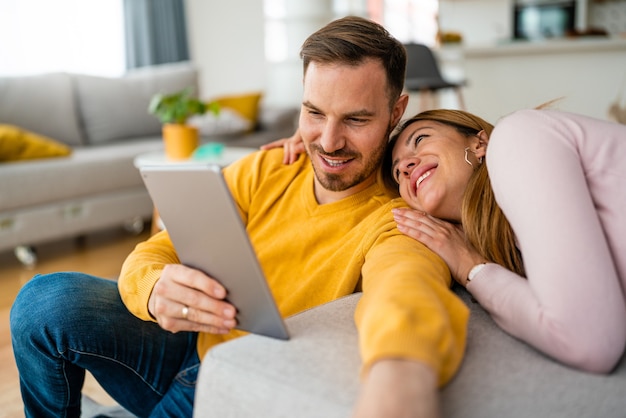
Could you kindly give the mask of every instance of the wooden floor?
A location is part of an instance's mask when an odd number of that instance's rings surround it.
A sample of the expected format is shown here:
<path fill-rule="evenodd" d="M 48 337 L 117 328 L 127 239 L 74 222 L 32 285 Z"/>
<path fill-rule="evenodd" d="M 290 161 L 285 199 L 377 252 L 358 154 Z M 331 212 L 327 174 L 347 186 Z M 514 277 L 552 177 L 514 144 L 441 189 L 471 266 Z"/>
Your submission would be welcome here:
<path fill-rule="evenodd" d="M 18 374 L 13 355 L 10 338 L 9 319 L 10 308 L 20 288 L 35 274 L 70 270 L 83 272 L 106 278 L 113 278 L 118 275 L 122 263 L 126 256 L 138 242 L 148 239 L 149 233 L 148 226 L 142 234 L 134 235 L 121 229 L 112 230 L 90 235 L 80 241 L 69 240 L 43 245 L 37 248 L 38 262 L 35 268 L 29 270 L 23 267 L 14 257 L 12 252 L 0 252 L 0 418 L 11 418 L 24 417 L 23 406 L 20 395 Z M 110 405 L 115 403 L 88 374 L 83 392 L 102 404 Z"/>

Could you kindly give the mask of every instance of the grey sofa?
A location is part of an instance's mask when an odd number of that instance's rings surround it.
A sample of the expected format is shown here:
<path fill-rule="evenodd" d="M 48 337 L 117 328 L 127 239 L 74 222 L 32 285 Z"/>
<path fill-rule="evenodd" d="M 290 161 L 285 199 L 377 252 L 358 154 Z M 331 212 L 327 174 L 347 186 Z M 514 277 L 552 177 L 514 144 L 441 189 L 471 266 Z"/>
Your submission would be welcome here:
<path fill-rule="evenodd" d="M 293 338 L 287 342 L 251 335 L 220 345 L 209 352 L 202 365 L 196 391 L 194 416 L 198 418 L 211 417 L 285 417 L 314 418 L 349 417 L 359 389 L 358 379 L 360 364 L 353 313 L 361 294 L 355 294 L 288 318 L 287 325 Z M 441 392 L 442 417 L 467 418 L 540 417 L 544 418 L 578 417 L 626 417 L 626 361 L 624 357 L 612 375 L 604 376 L 579 372 L 561 365 L 501 331 L 486 313 L 463 288 L 456 285 L 454 289 L 471 309 L 466 356 L 458 374 Z"/>
<path fill-rule="evenodd" d="M 191 85 L 198 90 L 198 71 L 189 63 L 178 63 L 135 70 L 122 77 L 110 78 L 78 74 L 56 73 L 33 76 L 0 78 L 0 124 L 9 124 L 62 142 L 74 148 L 72 154 L 68 157 L 0 163 L 0 251 L 29 248 L 45 242 L 78 236 L 102 229 L 125 225 L 137 231 L 152 215 L 153 206 L 133 161 L 138 154 L 162 150 L 161 126 L 157 118 L 147 112 L 149 100 L 157 92 L 175 92 Z M 201 141 L 224 142 L 231 146 L 254 147 L 293 133 L 298 109 L 269 107 L 261 104 L 258 125 L 253 132 L 205 137 Z M 29 252 L 22 262 L 35 261 Z"/>

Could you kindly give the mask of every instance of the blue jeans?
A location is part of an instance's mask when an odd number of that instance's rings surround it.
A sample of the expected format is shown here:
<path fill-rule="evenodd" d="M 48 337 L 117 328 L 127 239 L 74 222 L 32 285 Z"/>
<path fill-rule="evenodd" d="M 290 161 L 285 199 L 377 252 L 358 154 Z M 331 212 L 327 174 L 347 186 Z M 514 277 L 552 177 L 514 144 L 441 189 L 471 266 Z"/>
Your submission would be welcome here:
<path fill-rule="evenodd" d="M 156 323 L 143 321 L 131 314 L 123 304 L 119 295 L 116 282 L 78 273 L 67 272 L 36 276 L 21 289 L 11 309 L 10 321 L 13 349 L 20 376 L 20 387 L 27 417 L 80 417 L 81 391 L 87 369 L 113 399 L 129 411 L 140 417 L 191 417 L 192 413 L 196 379 L 200 363 L 196 346 L 197 334 L 189 332 L 171 333 L 164 330 Z"/>

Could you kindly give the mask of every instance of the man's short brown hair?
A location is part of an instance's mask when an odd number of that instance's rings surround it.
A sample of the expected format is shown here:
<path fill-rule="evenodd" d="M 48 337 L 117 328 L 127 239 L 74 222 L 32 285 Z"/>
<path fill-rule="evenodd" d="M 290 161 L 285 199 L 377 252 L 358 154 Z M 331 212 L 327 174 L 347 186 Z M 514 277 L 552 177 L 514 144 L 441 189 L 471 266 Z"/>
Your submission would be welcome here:
<path fill-rule="evenodd" d="M 359 65 L 368 59 L 375 59 L 380 61 L 386 72 L 388 96 L 392 109 L 403 91 L 406 67 L 406 52 L 403 45 L 396 39 L 382 26 L 370 20 L 359 17 L 350 16 L 333 21 L 308 37 L 302 46 L 300 56 L 303 60 L 303 66 L 305 75 L 310 63 L 315 62 L 326 64 L 337 64 Z"/>

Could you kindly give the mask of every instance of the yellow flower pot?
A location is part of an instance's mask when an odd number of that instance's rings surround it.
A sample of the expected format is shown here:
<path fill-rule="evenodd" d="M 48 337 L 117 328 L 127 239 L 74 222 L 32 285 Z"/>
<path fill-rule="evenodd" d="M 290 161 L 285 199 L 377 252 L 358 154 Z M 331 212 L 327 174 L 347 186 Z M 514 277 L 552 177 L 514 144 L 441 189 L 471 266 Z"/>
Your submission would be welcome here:
<path fill-rule="evenodd" d="M 199 140 L 198 128 L 189 125 L 181 124 L 164 124 L 162 130 L 166 157 L 170 160 L 184 160 L 189 158 L 198 146 Z"/>

